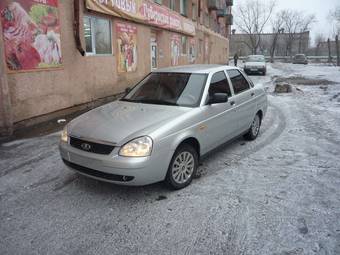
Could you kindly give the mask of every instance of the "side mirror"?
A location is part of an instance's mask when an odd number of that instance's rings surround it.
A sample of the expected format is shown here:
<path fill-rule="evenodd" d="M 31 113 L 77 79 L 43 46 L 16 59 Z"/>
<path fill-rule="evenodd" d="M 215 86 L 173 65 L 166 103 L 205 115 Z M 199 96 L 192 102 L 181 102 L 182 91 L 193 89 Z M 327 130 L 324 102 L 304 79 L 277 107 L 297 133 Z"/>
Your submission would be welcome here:
<path fill-rule="evenodd" d="M 225 93 L 215 93 L 211 96 L 209 96 L 209 99 L 208 104 L 212 105 L 210 104 L 224 103 L 228 102 L 228 95 Z"/>
<path fill-rule="evenodd" d="M 129 87 L 128 86 L 125 90 L 125 95 L 129 93 L 132 89 Z"/>

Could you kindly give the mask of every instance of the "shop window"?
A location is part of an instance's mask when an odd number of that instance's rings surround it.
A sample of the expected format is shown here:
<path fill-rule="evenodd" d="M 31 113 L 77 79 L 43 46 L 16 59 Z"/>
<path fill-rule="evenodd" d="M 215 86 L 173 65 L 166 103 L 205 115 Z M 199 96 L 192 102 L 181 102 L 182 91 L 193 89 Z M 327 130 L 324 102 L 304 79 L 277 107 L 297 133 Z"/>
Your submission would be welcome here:
<path fill-rule="evenodd" d="M 204 26 L 209 27 L 209 15 L 206 11 L 204 14 Z"/>
<path fill-rule="evenodd" d="M 87 55 L 101 55 L 112 54 L 112 47 L 111 28 L 111 24 L 110 20 L 96 17 L 84 16 L 84 34 L 85 38 L 86 50 Z"/>
<path fill-rule="evenodd" d="M 202 55 L 203 53 L 203 40 L 201 39 L 199 39 L 199 54 Z"/>
<path fill-rule="evenodd" d="M 173 0 L 169 0 L 169 7 L 171 10 L 175 10 L 175 2 L 177 1 Z"/>
<path fill-rule="evenodd" d="M 187 53 L 187 38 L 186 36 L 182 36 L 181 39 L 181 45 L 182 55 L 186 55 Z"/>
<path fill-rule="evenodd" d="M 196 3 L 192 3 L 192 20 L 196 21 L 197 19 L 197 7 Z"/>
<path fill-rule="evenodd" d="M 187 2 L 189 1 L 185 0 L 180 0 L 180 14 L 186 16 L 187 16 Z"/>

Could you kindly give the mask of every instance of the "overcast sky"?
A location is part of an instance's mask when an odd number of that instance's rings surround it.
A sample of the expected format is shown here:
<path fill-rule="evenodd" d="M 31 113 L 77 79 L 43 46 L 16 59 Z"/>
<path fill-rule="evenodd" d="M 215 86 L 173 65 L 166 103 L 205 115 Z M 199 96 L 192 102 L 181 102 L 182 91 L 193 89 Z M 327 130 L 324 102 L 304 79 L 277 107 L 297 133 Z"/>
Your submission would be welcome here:
<path fill-rule="evenodd" d="M 276 11 L 289 8 L 295 10 L 302 11 L 306 14 L 315 14 L 318 22 L 314 24 L 311 31 L 312 43 L 316 35 L 320 33 L 324 34 L 325 37 L 328 37 L 332 35 L 333 25 L 327 19 L 330 10 L 335 8 L 334 7 L 340 4 L 340 0 L 276 0 L 277 5 L 276 6 Z M 248 0 L 234 0 L 234 8 L 237 7 L 238 3 L 243 2 Z M 268 0 L 261 0 L 264 1 L 270 1 Z M 271 31 L 266 31 L 269 32 Z"/>

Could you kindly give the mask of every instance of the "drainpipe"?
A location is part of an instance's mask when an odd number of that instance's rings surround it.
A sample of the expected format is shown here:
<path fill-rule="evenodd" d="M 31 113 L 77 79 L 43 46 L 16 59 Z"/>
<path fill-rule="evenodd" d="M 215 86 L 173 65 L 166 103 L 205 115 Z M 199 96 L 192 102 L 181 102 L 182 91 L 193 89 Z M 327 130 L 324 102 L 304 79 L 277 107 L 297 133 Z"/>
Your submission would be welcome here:
<path fill-rule="evenodd" d="M 8 85 L 7 72 L 7 68 L 5 60 L 4 47 L 4 41 L 2 37 L 3 37 L 1 32 L 0 35 L 0 139 L 2 135 L 3 136 L 11 136 L 13 133 L 13 115 L 10 94 Z M 1 23 L 0 26 L 0 31 L 2 31 L 1 27 Z"/>
<path fill-rule="evenodd" d="M 85 56 L 85 52 L 82 46 L 81 40 L 80 37 L 80 0 L 74 0 L 74 25 L 73 30 L 74 28 L 74 34 L 75 38 L 76 46 L 78 50 L 82 56 Z"/>

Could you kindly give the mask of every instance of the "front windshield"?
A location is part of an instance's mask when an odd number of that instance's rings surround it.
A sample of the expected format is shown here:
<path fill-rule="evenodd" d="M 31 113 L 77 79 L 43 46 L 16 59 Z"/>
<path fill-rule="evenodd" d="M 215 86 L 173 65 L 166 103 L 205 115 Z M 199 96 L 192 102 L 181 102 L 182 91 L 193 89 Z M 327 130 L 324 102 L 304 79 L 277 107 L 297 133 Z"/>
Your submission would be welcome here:
<path fill-rule="evenodd" d="M 265 62 L 265 60 L 264 56 L 248 56 L 246 60 L 246 62 Z"/>
<path fill-rule="evenodd" d="M 295 58 L 298 59 L 305 59 L 305 55 L 295 55 Z"/>
<path fill-rule="evenodd" d="M 178 73 L 171 73 L 173 72 L 166 73 L 161 72 L 159 73 L 151 73 L 144 79 L 130 92 L 121 100 L 124 101 L 153 104 L 170 105 L 174 105 L 190 107 L 195 107 L 199 105 L 206 80 L 207 74 Z"/>

